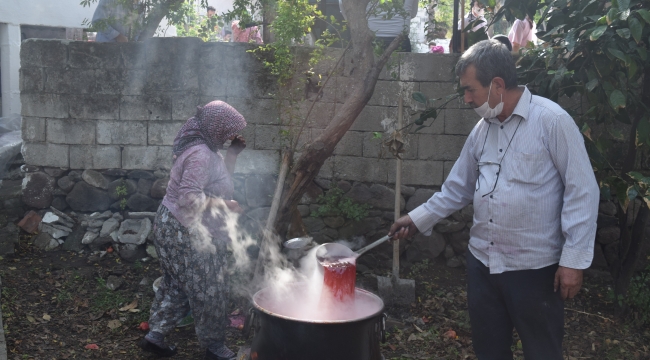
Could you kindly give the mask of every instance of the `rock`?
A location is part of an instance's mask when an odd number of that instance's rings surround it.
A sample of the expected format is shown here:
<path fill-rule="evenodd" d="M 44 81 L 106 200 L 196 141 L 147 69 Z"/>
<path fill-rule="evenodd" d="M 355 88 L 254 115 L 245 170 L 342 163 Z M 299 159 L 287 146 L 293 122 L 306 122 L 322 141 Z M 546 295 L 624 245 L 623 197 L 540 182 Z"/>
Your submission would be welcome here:
<path fill-rule="evenodd" d="M 96 220 L 91 220 L 86 223 L 86 226 L 89 228 L 97 228 L 101 229 L 105 221 L 105 220 L 98 219 Z"/>
<path fill-rule="evenodd" d="M 142 178 L 138 180 L 137 187 L 137 192 L 149 196 L 151 189 L 152 189 L 153 181 Z"/>
<path fill-rule="evenodd" d="M 463 263 L 459 257 L 457 256 L 458 257 L 453 257 L 447 260 L 446 265 L 453 268 L 459 267 L 463 265 Z"/>
<path fill-rule="evenodd" d="M 147 256 L 147 254 L 144 247 L 133 244 L 125 244 L 120 246 L 119 251 L 119 255 L 122 260 L 129 262 L 134 262 Z"/>
<path fill-rule="evenodd" d="M 246 196 L 246 202 L 248 206 L 256 208 L 257 207 L 266 207 L 271 205 L 273 195 L 275 190 L 276 178 L 272 175 L 254 175 L 248 177 L 245 182 Z"/>
<path fill-rule="evenodd" d="M 413 195 L 409 199 L 405 206 L 405 209 L 408 213 L 428 200 L 436 191 L 428 189 L 417 189 Z"/>
<path fill-rule="evenodd" d="M 157 259 L 159 258 L 154 245 L 147 245 L 146 249 L 146 253 L 151 257 L 155 259 Z"/>
<path fill-rule="evenodd" d="M 453 247 L 450 245 L 446 245 L 444 252 L 444 255 L 445 259 L 449 259 L 455 256 L 455 253 Z"/>
<path fill-rule="evenodd" d="M 612 226 L 617 226 L 618 224 L 618 220 L 616 217 L 603 215 L 602 214 L 598 214 L 597 221 L 597 227 L 600 228 Z"/>
<path fill-rule="evenodd" d="M 68 251 L 73 251 L 78 252 L 82 250 L 83 246 L 82 242 L 85 233 L 83 228 L 81 226 L 77 226 L 72 229 L 72 231 L 66 238 L 63 244 L 62 249 Z"/>
<path fill-rule="evenodd" d="M 401 185 L 400 191 L 403 196 L 409 197 L 413 195 L 415 193 L 416 189 L 415 187 L 411 187 L 403 185 Z"/>
<path fill-rule="evenodd" d="M 613 202 L 609 201 L 604 201 L 599 204 L 599 213 L 609 216 L 615 216 L 617 213 L 617 208 L 615 204 Z"/>
<path fill-rule="evenodd" d="M 474 214 L 473 205 L 470 204 L 464 208 L 457 212 L 457 221 L 464 222 L 473 222 L 473 216 Z"/>
<path fill-rule="evenodd" d="M 57 182 L 58 187 L 66 194 L 71 191 L 75 184 L 75 183 L 70 176 L 62 176 Z"/>
<path fill-rule="evenodd" d="M 53 206 L 51 206 L 50 209 L 52 212 L 60 218 L 60 220 L 69 223 L 75 223 L 75 220 L 70 216 L 64 213 L 57 208 Z"/>
<path fill-rule="evenodd" d="M 337 182 L 336 183 L 336 187 L 340 189 L 343 193 L 346 193 L 350 191 L 352 187 L 352 185 L 350 182 L 342 180 L 341 180 Z"/>
<path fill-rule="evenodd" d="M 375 208 L 387 210 L 395 210 L 395 191 L 385 186 L 377 184 L 372 184 L 370 187 L 370 191 L 372 195 L 367 204 Z M 400 194 L 400 210 L 404 209 L 405 205 L 405 200 Z"/>
<path fill-rule="evenodd" d="M 147 277 L 143 277 L 141 281 L 140 281 L 138 285 L 141 286 L 148 286 L 150 283 L 149 279 Z"/>
<path fill-rule="evenodd" d="M 129 172 L 127 176 L 128 178 L 133 179 L 144 179 L 154 181 L 156 178 L 152 173 L 144 170 L 134 170 L 130 172 Z"/>
<path fill-rule="evenodd" d="M 127 217 L 131 219 L 142 219 L 147 218 L 152 221 L 155 219 L 156 213 L 157 212 L 127 212 Z"/>
<path fill-rule="evenodd" d="M 36 236 L 33 240 L 33 245 L 39 249 L 47 251 L 53 250 L 59 246 L 59 244 L 57 240 L 53 238 L 47 232 L 42 232 Z"/>
<path fill-rule="evenodd" d="M 67 231 L 56 226 L 52 224 L 48 224 L 42 223 L 39 227 L 40 232 L 48 233 L 52 238 L 57 239 L 68 236 L 72 230 L 68 231 Z"/>
<path fill-rule="evenodd" d="M 150 211 L 156 211 L 158 207 L 159 202 L 145 195 L 138 193 L 136 193 L 128 198 L 127 204 L 128 208 L 137 212 Z"/>
<path fill-rule="evenodd" d="M 144 244 L 148 235 L 151 230 L 152 226 L 151 221 L 147 218 L 143 219 L 128 219 L 123 221 L 120 226 L 117 236 L 120 243 L 127 244 L 132 244 L 139 245 Z"/>
<path fill-rule="evenodd" d="M 12 223 L 8 223 L 4 228 L 0 229 L 0 255 L 14 254 L 15 250 L 15 245 L 19 243 L 20 237 L 20 231 L 18 227 Z"/>
<path fill-rule="evenodd" d="M 41 209 L 46 208 L 50 206 L 53 198 L 53 193 L 55 186 L 55 179 L 47 174 L 40 172 L 36 172 L 34 173 L 28 173 L 23 180 L 22 185 L 23 195 L 23 199 L 24 204 L 30 207 Z"/>
<path fill-rule="evenodd" d="M 317 178 L 315 180 L 314 178 L 314 183 L 324 190 L 326 190 L 330 189 L 331 185 L 331 180 L 327 179 Z"/>
<path fill-rule="evenodd" d="M 56 207 L 58 209 L 64 210 L 68 208 L 68 205 L 66 201 L 65 200 L 65 196 L 55 196 L 52 201 L 51 205 L 52 207 Z"/>
<path fill-rule="evenodd" d="M 618 243 L 613 243 L 603 246 L 603 253 L 606 260 L 608 264 L 614 264 L 619 261 L 618 260 Z"/>
<path fill-rule="evenodd" d="M 111 275 L 107 278 L 106 283 L 106 287 L 111 290 L 114 291 L 118 289 L 123 283 L 123 279 L 119 277 L 114 275 Z"/>
<path fill-rule="evenodd" d="M 165 178 L 158 179 L 154 182 L 151 188 L 150 194 L 152 198 L 159 199 L 163 199 L 166 194 L 166 190 L 168 185 L 169 179 L 170 181 L 169 177 L 163 177 Z"/>
<path fill-rule="evenodd" d="M 77 170 L 73 170 L 69 172 L 67 176 L 69 176 L 72 181 L 77 182 L 82 180 L 82 172 Z"/>
<path fill-rule="evenodd" d="M 596 241 L 601 244 L 605 245 L 613 243 L 619 240 L 620 236 L 620 227 L 610 226 L 612 227 L 607 227 L 598 229 L 596 237 Z"/>
<path fill-rule="evenodd" d="M 339 238 L 339 234 L 337 230 L 329 228 L 325 228 L 321 230 L 321 232 L 322 234 L 332 239 L 337 239 Z"/>
<path fill-rule="evenodd" d="M 43 170 L 45 173 L 55 178 L 57 178 L 61 176 L 65 173 L 66 169 L 48 167 L 44 167 Z"/>
<path fill-rule="evenodd" d="M 116 212 L 117 213 L 113 213 L 111 217 L 114 219 L 119 220 L 117 221 L 122 221 L 124 218 L 121 214 Z"/>
<path fill-rule="evenodd" d="M 123 198 L 127 198 L 133 194 L 137 191 L 137 183 L 133 180 L 129 179 L 125 180 L 119 179 L 109 183 L 107 188 L 110 198 L 114 201 L 119 200 Z M 118 194 L 116 190 L 119 188 L 127 194 Z"/>
<path fill-rule="evenodd" d="M 336 217 L 325 217 L 324 216 L 323 221 L 328 227 L 336 229 L 344 225 L 345 224 L 345 220 L 342 216 L 338 216 Z"/>
<path fill-rule="evenodd" d="M 106 189 L 108 188 L 109 181 L 104 175 L 97 171 L 89 169 L 83 171 L 82 175 L 82 179 L 88 184 L 97 188 Z"/>
<path fill-rule="evenodd" d="M 361 264 L 357 264 L 356 266 L 356 270 L 357 272 L 362 274 L 368 272 L 370 272 L 370 268 L 368 266 Z"/>
<path fill-rule="evenodd" d="M 360 221 L 353 221 L 346 225 L 338 229 L 339 233 L 342 238 L 350 238 L 353 236 L 358 236 L 365 235 L 369 233 L 377 230 L 382 224 L 382 219 L 379 217 L 369 217 L 371 218 L 366 218 Z"/>
<path fill-rule="evenodd" d="M 161 179 L 167 177 L 169 177 L 169 171 L 168 171 L 164 169 L 161 169 L 154 171 L 153 174 L 157 179 Z"/>
<path fill-rule="evenodd" d="M 595 267 L 598 268 L 605 268 L 609 265 L 605 256 L 601 245 L 595 242 L 594 247 L 594 255 L 591 266 L 589 267 L 593 268 Z"/>
<path fill-rule="evenodd" d="M 308 234 L 309 233 L 314 233 L 319 231 L 325 228 L 325 224 L 323 220 L 319 218 L 313 217 L 308 217 L 303 219 L 303 223 Z"/>
<path fill-rule="evenodd" d="M 30 210 L 17 225 L 21 228 L 26 232 L 32 234 L 36 232 L 40 223 L 42 219 L 37 213 L 32 210 Z"/>
<path fill-rule="evenodd" d="M 102 220 L 102 224 L 104 220 L 106 220 L 111 217 L 113 213 L 109 210 L 102 212 L 95 212 L 89 215 L 88 218 L 91 220 Z"/>
<path fill-rule="evenodd" d="M 406 250 L 406 260 L 411 263 L 421 261 L 427 259 L 432 260 L 439 256 L 445 249 L 446 242 L 443 236 L 440 234 L 433 232 L 431 236 L 426 236 L 422 234 L 415 235 L 414 239 Z"/>
<path fill-rule="evenodd" d="M 310 207 L 307 205 L 299 205 L 298 204 L 297 209 L 300 214 L 302 218 L 304 218 L 310 215 Z"/>
<path fill-rule="evenodd" d="M 447 233 L 456 232 L 461 230 L 465 228 L 466 226 L 465 222 L 460 222 L 450 221 L 446 219 L 442 219 L 434 228 L 435 231 L 441 233 Z"/>
<path fill-rule="evenodd" d="M 345 196 L 349 198 L 353 201 L 358 203 L 365 204 L 371 199 L 373 195 L 369 187 L 362 183 L 357 182 L 353 185 L 349 191 L 345 193 Z"/>
<path fill-rule="evenodd" d="M 317 201 L 323 194 L 323 190 L 317 185 L 313 182 L 311 183 L 310 183 L 302 197 L 299 202 L 299 204 L 309 204 L 317 202 Z"/>
<path fill-rule="evenodd" d="M 98 239 L 99 234 L 95 232 L 89 231 L 87 231 L 84 235 L 82 239 L 82 244 L 83 244 L 87 245 L 92 243 L 97 237 Z"/>
<path fill-rule="evenodd" d="M 94 187 L 83 181 L 76 183 L 73 189 L 66 197 L 66 201 L 71 208 L 76 211 L 90 212 L 93 211 L 103 211 L 108 210 L 112 202 L 107 192 Z"/>
<path fill-rule="evenodd" d="M 59 221 L 60 218 L 52 213 L 53 212 L 48 212 L 43 216 L 42 221 L 42 222 L 50 224 L 50 223 L 54 223 L 58 221 Z"/>
<path fill-rule="evenodd" d="M 106 236 L 110 235 L 110 234 L 118 229 L 120 225 L 118 220 L 113 218 L 109 218 L 103 223 L 99 236 L 103 237 Z"/>
<path fill-rule="evenodd" d="M 452 247 L 457 254 L 464 254 L 468 247 L 470 237 L 470 233 L 468 229 L 463 230 L 449 235 L 449 242 Z"/>
<path fill-rule="evenodd" d="M 110 236 L 105 236 L 107 237 L 98 237 L 89 244 L 90 249 L 94 251 L 99 250 L 104 250 L 106 247 L 106 245 L 110 244 L 114 241 L 113 240 Z"/>
<path fill-rule="evenodd" d="M 37 172 L 41 170 L 41 168 L 36 166 L 24 164 L 25 165 L 21 165 L 20 170 L 23 173 L 30 173 Z"/>
<path fill-rule="evenodd" d="M 113 177 L 123 177 L 127 175 L 128 174 L 128 170 L 122 169 L 110 169 L 102 171 L 102 174 Z"/>

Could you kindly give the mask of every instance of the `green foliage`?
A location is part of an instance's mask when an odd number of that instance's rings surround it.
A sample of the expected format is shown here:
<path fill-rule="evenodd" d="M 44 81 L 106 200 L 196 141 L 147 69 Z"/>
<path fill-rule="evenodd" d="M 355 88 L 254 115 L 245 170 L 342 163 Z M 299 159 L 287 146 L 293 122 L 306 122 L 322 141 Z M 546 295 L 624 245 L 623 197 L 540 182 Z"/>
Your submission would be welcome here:
<path fill-rule="evenodd" d="M 350 220 L 359 221 L 366 217 L 370 208 L 370 206 L 366 204 L 360 204 L 353 201 L 349 198 L 344 196 L 344 191 L 337 187 L 332 187 L 325 195 L 321 195 L 317 200 L 317 203 L 321 204 L 316 211 L 312 212 L 312 216 L 316 217 L 333 216 L 341 216 Z"/>
<path fill-rule="evenodd" d="M 118 185 L 115 189 L 115 194 L 119 199 L 120 197 L 119 204 L 121 209 L 124 211 L 127 205 L 127 201 L 126 197 L 128 194 L 128 190 L 124 181 L 125 180 L 122 180 L 120 185 Z"/>
<path fill-rule="evenodd" d="M 645 270 L 633 277 L 630 286 L 627 297 L 627 303 L 629 304 L 633 321 L 638 326 L 650 326 L 650 265 L 648 265 Z"/>
<path fill-rule="evenodd" d="M 205 41 L 217 41 L 217 29 L 226 25 L 221 17 L 215 14 L 212 18 L 207 17 L 201 18 L 196 11 L 196 1 L 192 0 L 186 0 L 182 6 L 182 10 L 178 11 L 173 21 L 179 37 L 198 37 Z"/>
<path fill-rule="evenodd" d="M 106 281 L 104 279 L 97 277 L 97 291 L 96 295 L 92 298 L 92 302 L 91 307 L 94 311 L 107 311 L 113 309 L 117 309 L 121 304 L 125 303 L 126 300 L 119 292 L 108 289 L 106 285 Z"/>

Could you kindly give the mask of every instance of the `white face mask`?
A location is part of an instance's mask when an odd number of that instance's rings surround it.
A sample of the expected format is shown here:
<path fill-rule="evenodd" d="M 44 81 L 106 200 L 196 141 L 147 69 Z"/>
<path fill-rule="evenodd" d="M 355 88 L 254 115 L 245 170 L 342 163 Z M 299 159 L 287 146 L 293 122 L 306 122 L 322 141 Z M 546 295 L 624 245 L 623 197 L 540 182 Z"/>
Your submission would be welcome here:
<path fill-rule="evenodd" d="M 490 108 L 489 103 L 489 98 L 491 90 L 491 82 L 488 94 L 488 98 L 484 104 L 479 107 L 473 109 L 477 114 L 485 119 L 494 118 L 500 114 L 503 110 L 504 104 L 502 100 L 502 94 L 501 96 L 501 100 L 494 108 Z"/>

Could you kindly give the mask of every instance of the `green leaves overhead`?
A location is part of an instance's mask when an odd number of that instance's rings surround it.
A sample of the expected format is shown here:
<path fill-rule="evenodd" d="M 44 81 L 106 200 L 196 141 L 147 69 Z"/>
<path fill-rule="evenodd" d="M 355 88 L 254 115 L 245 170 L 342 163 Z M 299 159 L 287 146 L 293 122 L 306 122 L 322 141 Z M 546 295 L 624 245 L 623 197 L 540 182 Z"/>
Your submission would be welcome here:
<path fill-rule="evenodd" d="M 628 19 L 628 23 L 631 34 L 637 43 L 641 42 L 642 33 L 644 24 L 639 21 L 636 17 L 631 17 Z"/>
<path fill-rule="evenodd" d="M 595 41 L 599 39 L 604 33 L 607 29 L 607 25 L 600 25 L 602 26 L 598 26 L 591 32 L 590 39 L 591 41 Z"/>
<path fill-rule="evenodd" d="M 625 108 L 626 104 L 626 98 L 624 94 L 619 90 L 615 90 L 610 94 L 609 98 L 610 104 L 616 111 L 620 108 Z"/>

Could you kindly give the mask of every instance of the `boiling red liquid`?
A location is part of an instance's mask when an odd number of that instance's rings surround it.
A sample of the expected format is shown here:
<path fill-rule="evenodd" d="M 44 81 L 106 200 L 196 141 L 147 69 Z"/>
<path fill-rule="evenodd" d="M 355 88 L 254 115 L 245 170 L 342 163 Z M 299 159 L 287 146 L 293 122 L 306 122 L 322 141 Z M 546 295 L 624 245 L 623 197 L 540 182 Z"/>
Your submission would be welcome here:
<path fill-rule="evenodd" d="M 323 295 L 330 298 L 328 302 L 348 302 L 354 300 L 355 293 L 356 271 L 356 265 L 353 260 L 355 259 L 346 258 L 342 259 L 333 259 L 330 261 L 323 263 L 324 269 L 324 282 Z"/>

